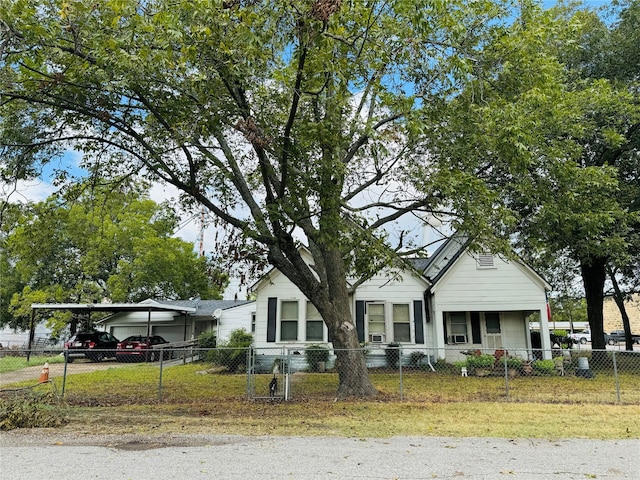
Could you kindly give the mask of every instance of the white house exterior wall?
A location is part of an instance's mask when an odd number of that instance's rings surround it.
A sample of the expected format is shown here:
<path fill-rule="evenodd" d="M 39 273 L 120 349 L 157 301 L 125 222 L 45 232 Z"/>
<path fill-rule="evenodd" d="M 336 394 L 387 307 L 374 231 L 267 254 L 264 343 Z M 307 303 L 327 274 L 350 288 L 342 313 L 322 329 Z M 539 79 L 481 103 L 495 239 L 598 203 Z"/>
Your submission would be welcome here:
<path fill-rule="evenodd" d="M 257 348 L 280 348 L 284 346 L 291 348 L 301 348 L 310 343 L 303 341 L 306 333 L 304 320 L 306 317 L 306 298 L 294 284 L 285 276 L 278 271 L 274 270 L 262 281 L 257 298 L 255 306 L 256 318 L 262 320 L 256 322 L 254 337 L 254 343 Z M 298 313 L 298 341 L 280 341 L 281 336 L 280 321 L 276 322 L 276 342 L 267 342 L 267 333 L 268 301 L 269 298 L 277 298 L 278 304 L 277 311 L 279 321 L 281 310 L 280 306 L 282 301 L 297 301 L 299 310 Z M 323 327 L 323 342 L 314 342 L 317 343 L 326 343 L 328 339 L 326 327 Z"/>
<path fill-rule="evenodd" d="M 105 329 L 121 340 L 131 335 L 146 335 L 148 326 L 149 316 L 149 312 L 128 312 L 115 314 L 104 322 L 103 325 Z M 161 335 L 167 340 L 171 342 L 182 341 L 184 336 L 184 327 L 185 319 L 183 315 L 176 316 L 176 312 L 151 312 L 151 334 Z M 187 339 L 190 339 L 193 330 L 192 319 L 187 316 Z"/>
<path fill-rule="evenodd" d="M 256 347 L 261 348 L 301 348 L 312 343 L 326 343 L 328 339 L 327 328 L 323 325 L 323 341 L 311 342 L 305 341 L 306 336 L 305 325 L 307 299 L 291 281 L 279 272 L 275 271 L 270 274 L 270 278 L 263 280 L 260 286 L 255 307 L 257 322 L 254 336 Z M 391 305 L 401 303 L 409 304 L 411 337 L 415 340 L 415 331 L 413 307 L 413 301 L 423 301 L 427 283 L 409 274 L 402 274 L 397 277 L 385 276 L 375 277 L 359 286 L 356 293 L 351 299 L 351 312 L 355 315 L 355 302 L 360 301 L 371 302 L 375 301 L 385 303 L 385 312 L 390 312 Z M 280 323 L 281 301 L 298 301 L 298 341 L 280 341 L 281 336 Z M 268 317 L 268 298 L 277 298 L 278 303 L 275 342 L 267 342 L 267 322 L 263 320 Z M 393 326 L 387 315 L 386 332 L 387 343 L 393 340 L 392 332 Z M 365 321 L 365 341 L 369 332 Z M 423 325 L 424 323 L 424 304 L 423 306 Z"/>
<path fill-rule="evenodd" d="M 474 254 L 464 253 L 456 257 L 456 250 L 448 246 L 440 251 L 425 274 L 430 279 L 438 279 L 432 287 L 427 279 L 408 270 L 396 276 L 382 274 L 358 286 L 351 299 L 352 318 L 359 332 L 364 331 L 364 338 L 369 350 L 376 349 L 369 336 L 368 316 L 370 303 L 382 302 L 385 306 L 385 338 L 381 348 L 393 340 L 394 327 L 391 316 L 391 305 L 399 303 L 409 304 L 411 342 L 399 342 L 408 347 L 424 347 L 437 357 L 452 361 L 461 350 L 473 348 L 490 348 L 484 312 L 496 312 L 500 314 L 501 342 L 511 353 L 524 355 L 531 347 L 526 316 L 536 311 L 546 319 L 546 283 L 532 270 L 516 261 L 507 261 L 495 256 L 492 268 L 478 268 Z M 324 343 L 328 341 L 326 327 L 323 326 L 323 341 L 305 341 L 306 298 L 294 284 L 276 269 L 252 288 L 257 294 L 255 344 L 257 348 L 301 348 L 312 343 Z M 445 312 L 479 312 L 481 345 L 471 343 L 452 345 L 446 344 L 443 323 Z M 298 327 L 296 340 L 281 341 L 282 301 L 296 301 L 298 305 Z M 416 309 L 422 304 L 423 341 L 416 342 Z M 542 322 L 541 337 L 543 350 L 550 350 L 547 322 Z M 436 277 L 447 262 L 451 264 L 441 278 Z M 468 316 L 471 329 L 475 325 Z"/>
<path fill-rule="evenodd" d="M 508 342 L 516 342 L 505 334 L 517 333 L 518 338 L 529 338 L 524 329 L 528 327 L 523 318 L 524 313 L 537 312 L 546 317 L 546 307 L 545 286 L 540 279 L 531 274 L 527 268 L 513 261 L 504 260 L 499 257 L 494 257 L 494 268 L 479 268 L 475 256 L 470 253 L 463 253 L 432 289 L 432 312 L 434 321 L 435 341 L 439 348 L 458 351 L 465 347 L 461 345 L 453 346 L 444 345 L 444 332 L 443 321 L 445 312 L 502 312 L 501 320 L 504 338 L 509 338 Z M 548 327 L 545 321 L 546 333 L 542 331 L 543 349 L 550 349 Z M 514 345 L 515 348 L 526 348 L 528 345 Z M 447 352 L 447 358 L 451 358 L 451 353 Z M 507 316 L 504 312 L 512 312 Z M 470 343 L 467 348 L 473 348 Z M 522 326 L 516 328 L 516 324 Z"/>
<path fill-rule="evenodd" d="M 422 305 L 422 323 L 426 338 L 432 336 L 425 331 L 429 326 L 425 321 L 424 294 L 428 287 L 427 282 L 413 275 L 403 272 L 394 276 L 390 275 L 374 277 L 357 288 L 352 305 L 352 311 L 355 311 L 355 301 L 376 302 L 384 302 L 386 321 L 385 328 L 385 344 L 395 341 L 393 334 L 392 304 L 409 304 L 409 319 L 411 342 L 399 342 L 405 345 L 416 345 L 415 319 L 413 305 L 413 301 L 420 301 Z M 371 352 L 376 345 L 369 343 L 369 330 L 365 316 L 365 342 L 369 344 L 368 348 Z M 425 346 L 425 342 L 420 342 L 419 346 Z"/>
<path fill-rule="evenodd" d="M 251 333 L 251 322 L 252 316 L 256 308 L 256 303 L 246 303 L 248 304 L 241 305 L 223 310 L 220 320 L 219 325 L 214 327 L 217 333 L 217 338 L 223 340 L 228 340 L 232 331 L 239 329 L 243 329 L 249 333 Z"/>
<path fill-rule="evenodd" d="M 511 261 L 506 261 L 494 256 L 494 268 L 478 268 L 476 260 L 473 255 L 464 253 L 432 290 L 435 295 L 439 307 L 445 311 L 463 311 L 467 310 L 498 311 L 523 310 L 528 309 L 536 312 L 545 301 L 544 285 L 538 281 L 534 283 L 529 275 L 517 264 Z"/>

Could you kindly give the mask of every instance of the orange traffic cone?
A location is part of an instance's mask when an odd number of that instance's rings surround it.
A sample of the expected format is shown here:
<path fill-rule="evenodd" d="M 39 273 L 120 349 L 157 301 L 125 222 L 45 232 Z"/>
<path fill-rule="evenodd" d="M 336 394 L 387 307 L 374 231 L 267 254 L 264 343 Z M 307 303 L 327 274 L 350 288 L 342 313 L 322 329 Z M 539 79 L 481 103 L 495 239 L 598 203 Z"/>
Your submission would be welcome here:
<path fill-rule="evenodd" d="M 39 383 L 41 383 L 48 382 L 49 378 L 49 367 L 48 363 L 45 363 L 41 372 L 39 379 Z"/>

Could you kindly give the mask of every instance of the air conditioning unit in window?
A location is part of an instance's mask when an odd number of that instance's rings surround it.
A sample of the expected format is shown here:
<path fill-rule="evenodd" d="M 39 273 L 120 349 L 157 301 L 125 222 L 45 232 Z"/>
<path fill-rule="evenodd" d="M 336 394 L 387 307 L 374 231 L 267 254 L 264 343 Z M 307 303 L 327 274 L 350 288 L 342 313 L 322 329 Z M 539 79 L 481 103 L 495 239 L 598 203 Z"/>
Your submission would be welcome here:
<path fill-rule="evenodd" d="M 452 344 L 460 344 L 467 343 L 467 336 L 465 335 L 451 335 L 449 338 L 449 343 Z"/>
<path fill-rule="evenodd" d="M 371 334 L 370 333 L 369 338 L 370 343 L 383 343 L 385 340 L 385 335 L 383 334 Z"/>

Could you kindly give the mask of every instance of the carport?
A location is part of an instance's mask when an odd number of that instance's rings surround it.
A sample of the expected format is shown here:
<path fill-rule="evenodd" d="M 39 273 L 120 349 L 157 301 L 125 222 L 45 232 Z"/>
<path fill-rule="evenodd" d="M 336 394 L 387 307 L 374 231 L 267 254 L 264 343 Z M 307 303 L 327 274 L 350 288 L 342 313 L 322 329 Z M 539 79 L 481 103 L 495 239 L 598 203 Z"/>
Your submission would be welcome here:
<path fill-rule="evenodd" d="M 108 312 L 112 314 L 123 312 L 147 312 L 147 336 L 151 336 L 151 312 L 177 312 L 184 316 L 184 340 L 186 341 L 186 334 L 187 316 L 196 312 L 196 308 L 192 307 L 175 305 L 164 304 L 156 302 L 144 302 L 142 303 L 41 303 L 35 303 L 31 305 L 32 310 L 28 346 L 28 354 L 29 356 L 35 332 L 35 314 L 37 310 L 65 310 L 73 312 L 77 314 L 86 314 L 90 319 L 93 312 Z"/>

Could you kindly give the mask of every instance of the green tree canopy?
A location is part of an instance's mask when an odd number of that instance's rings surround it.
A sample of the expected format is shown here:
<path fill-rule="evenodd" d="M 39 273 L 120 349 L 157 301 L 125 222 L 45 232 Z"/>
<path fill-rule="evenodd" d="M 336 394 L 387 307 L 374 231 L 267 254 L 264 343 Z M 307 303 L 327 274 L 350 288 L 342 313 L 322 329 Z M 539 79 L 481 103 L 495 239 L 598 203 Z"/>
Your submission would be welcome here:
<path fill-rule="evenodd" d="M 444 211 L 455 218 L 472 218 L 460 210 L 488 196 L 465 176 L 446 176 L 429 155 L 428 125 L 439 124 L 442 110 L 474 73 L 486 45 L 510 19 L 510 2 L 501 0 L 480 2 L 408 0 L 378 1 L 303 0 L 263 2 L 258 1 L 174 0 L 88 2 L 84 0 L 17 0 L 0 7 L 3 35 L 0 89 L 6 114 L 23 109 L 35 112 L 29 123 L 36 126 L 37 136 L 21 130 L 22 138 L 34 137 L 36 145 L 67 141 L 85 153 L 85 168 L 103 174 L 140 172 L 150 179 L 172 184 L 236 231 L 240 239 L 248 239 L 314 303 L 328 327 L 341 363 L 339 395 L 373 395 L 351 316 L 347 275 L 365 277 L 393 263 L 396 252 L 412 250 L 405 227 L 399 227 L 398 242 L 390 242 L 389 226 L 415 214 Z M 303 238 L 313 257 L 313 266 L 306 265 L 298 250 L 297 238 Z M 428 162 L 427 176 L 414 177 L 414 164 Z M 458 222 L 459 227 L 478 226 L 477 222 Z M 452 193 L 468 202 L 449 202 Z M 457 169 L 467 172 L 465 161 Z"/>
<path fill-rule="evenodd" d="M 464 94 L 457 97 L 437 133 L 439 141 L 431 151 L 452 163 L 470 155 L 476 163 L 476 175 L 494 187 L 496 208 L 506 208 L 509 213 L 495 218 L 494 227 L 498 235 L 517 239 L 522 253 L 534 264 L 550 266 L 560 256 L 567 256 L 580 267 L 594 348 L 604 348 L 602 300 L 607 264 L 629 265 L 640 219 L 638 207 L 640 162 L 638 152 L 640 112 L 637 84 L 638 77 L 617 70 L 611 66 L 618 55 L 631 59 L 635 55 L 625 42 L 617 45 L 615 39 L 628 34 L 637 39 L 637 32 L 631 32 L 629 18 L 635 18 L 639 2 L 627 2 L 619 23 L 607 25 L 595 13 L 564 7 L 544 11 L 532 3 L 523 2 L 521 16 L 509 32 L 485 49 L 486 73 L 470 84 Z"/>
<path fill-rule="evenodd" d="M 54 302 L 137 302 L 148 298 L 161 299 L 183 299 L 198 295 L 204 298 L 219 298 L 229 278 L 208 264 L 207 259 L 196 254 L 192 244 L 172 236 L 176 226 L 176 216 L 170 206 L 157 204 L 143 194 L 142 186 L 107 188 L 86 183 L 75 186 L 64 194 L 57 194 L 40 203 L 25 206 L 13 225 L 4 235 L 3 263 L 7 270 L 6 278 L 14 290 L 3 289 L 3 304 L 7 306 L 7 298 L 11 298 L 11 307 L 3 311 L 3 322 L 24 328 L 29 320 L 31 303 Z"/>

